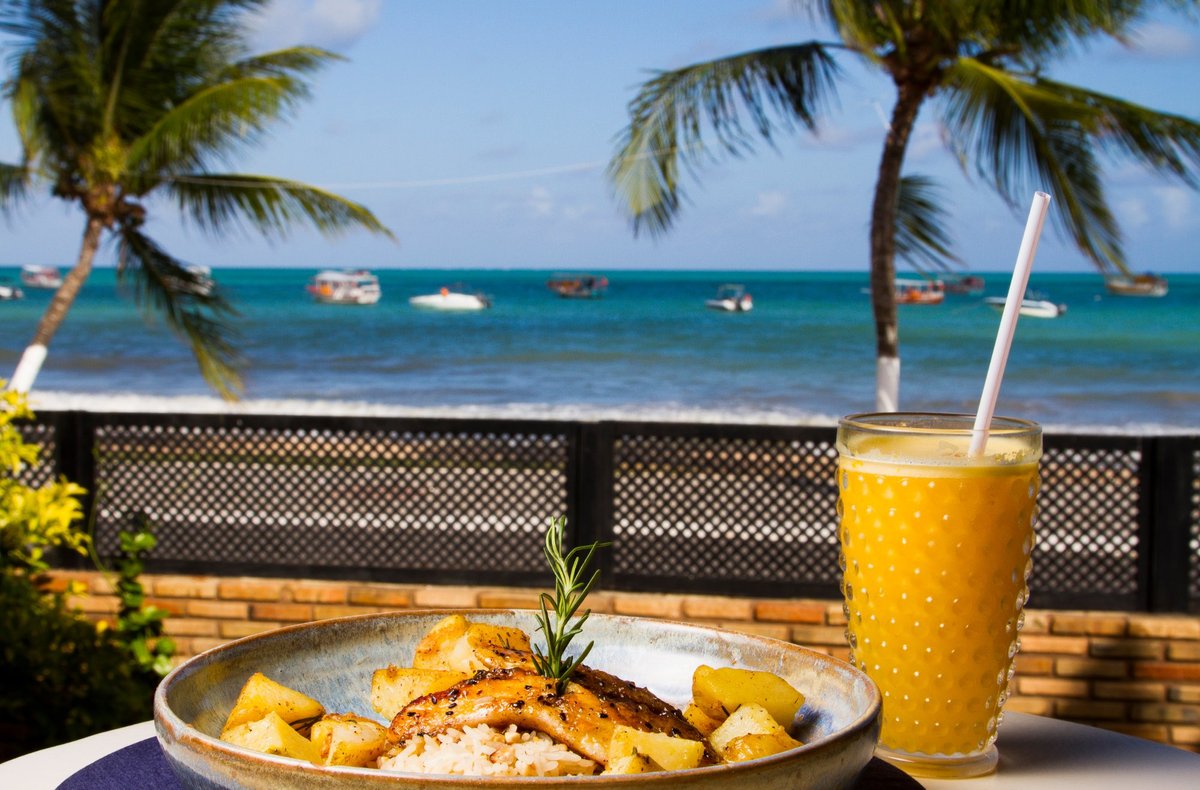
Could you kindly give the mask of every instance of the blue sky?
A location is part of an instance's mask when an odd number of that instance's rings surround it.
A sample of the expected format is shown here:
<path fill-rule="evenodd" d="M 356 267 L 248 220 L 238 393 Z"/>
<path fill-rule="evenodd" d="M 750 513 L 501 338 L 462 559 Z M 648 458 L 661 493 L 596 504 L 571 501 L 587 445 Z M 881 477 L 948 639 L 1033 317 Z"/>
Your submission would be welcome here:
<path fill-rule="evenodd" d="M 602 172 L 627 121 L 626 105 L 649 73 L 760 47 L 832 36 L 823 26 L 793 12 L 785 0 L 509 0 L 276 0 L 258 26 L 254 41 L 264 50 L 303 42 L 328 47 L 346 56 L 317 76 L 312 99 L 263 143 L 240 154 L 231 169 L 292 178 L 330 188 L 367 205 L 397 236 L 396 242 L 358 232 L 331 240 L 301 230 L 282 242 L 267 243 L 250 234 L 210 238 L 178 221 L 170 205 L 156 204 L 148 230 L 178 258 L 211 266 L 441 268 L 866 270 L 868 213 L 883 131 L 880 113 L 890 110 L 890 84 L 848 61 L 838 103 L 818 134 L 779 137 L 777 151 L 763 145 L 751 156 L 710 165 L 685 186 L 690 200 L 670 235 L 634 238 Z M 1200 23 L 1166 14 L 1149 21 L 1128 48 L 1104 41 L 1053 70 L 1052 76 L 1195 119 L 1200 113 Z M 1111 203 L 1122 221 L 1129 261 L 1136 269 L 1200 271 L 1200 193 L 1117 163 L 1105 172 Z M 942 146 L 935 111 L 925 108 L 910 149 L 906 172 L 931 174 L 945 186 L 959 253 L 977 271 L 1010 269 L 1019 244 L 1028 203 L 1011 212 L 984 186 L 966 177 Z M 74 262 L 82 227 L 82 216 L 45 197 L 19 210 L 4 227 L 0 264 Z M 1088 263 L 1049 229 L 1038 254 L 1038 270 L 1088 271 Z M 0 131 L 0 160 L 17 161 L 18 150 L 6 109 Z"/>

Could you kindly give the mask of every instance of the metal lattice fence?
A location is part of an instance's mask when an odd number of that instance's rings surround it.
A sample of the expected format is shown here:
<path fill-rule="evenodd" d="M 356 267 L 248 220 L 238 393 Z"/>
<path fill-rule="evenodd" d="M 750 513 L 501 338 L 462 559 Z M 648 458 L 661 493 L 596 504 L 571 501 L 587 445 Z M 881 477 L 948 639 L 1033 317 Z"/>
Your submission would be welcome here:
<path fill-rule="evenodd" d="M 543 586 L 548 580 L 541 553 L 542 533 L 551 516 L 568 515 L 573 543 L 613 540 L 612 550 L 601 553 L 602 586 L 614 589 L 775 596 L 838 596 L 834 429 L 768 426 L 183 415 L 107 415 L 63 411 L 25 427 L 26 439 L 39 445 L 43 463 L 21 476 L 35 486 L 64 474 L 90 491 L 83 504 L 95 517 L 97 546 L 104 557 L 117 551 L 118 532 L 144 516 L 160 538 L 146 568 L 159 571 Z M 1200 437 L 1049 435 L 1045 442 L 1031 606 L 1200 611 Z"/>

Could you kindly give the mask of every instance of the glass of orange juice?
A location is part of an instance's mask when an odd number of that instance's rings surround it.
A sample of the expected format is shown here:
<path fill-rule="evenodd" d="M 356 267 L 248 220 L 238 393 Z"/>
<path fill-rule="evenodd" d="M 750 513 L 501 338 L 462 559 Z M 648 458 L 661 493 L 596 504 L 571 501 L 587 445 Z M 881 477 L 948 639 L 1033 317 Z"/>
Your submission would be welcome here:
<path fill-rule="evenodd" d="M 891 413 L 852 415 L 841 420 L 837 434 L 839 534 L 843 572 L 842 587 L 852 662 L 878 683 L 883 699 L 879 756 L 920 777 L 969 777 L 994 772 L 998 759 L 995 741 L 1019 643 L 1033 543 L 1042 429 L 1031 421 L 994 417 L 983 453 L 969 455 L 973 415 Z"/>

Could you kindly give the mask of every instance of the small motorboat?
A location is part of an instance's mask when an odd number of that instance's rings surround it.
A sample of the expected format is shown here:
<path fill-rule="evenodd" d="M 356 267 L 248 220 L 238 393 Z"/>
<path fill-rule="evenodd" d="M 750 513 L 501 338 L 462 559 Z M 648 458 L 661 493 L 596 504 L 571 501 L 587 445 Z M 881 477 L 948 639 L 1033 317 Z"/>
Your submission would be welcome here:
<path fill-rule="evenodd" d="M 1110 294 L 1124 296 L 1159 297 L 1165 296 L 1168 292 L 1168 284 L 1165 277 L 1148 273 L 1130 276 L 1110 276 L 1105 279 L 1106 289 Z"/>
<path fill-rule="evenodd" d="M 409 303 L 415 307 L 451 311 L 461 311 L 480 310 L 489 308 L 492 304 L 490 298 L 480 293 L 468 293 L 460 289 L 456 290 L 449 287 L 443 287 L 435 294 L 414 296 L 409 299 Z"/>
<path fill-rule="evenodd" d="M 975 275 L 962 275 L 954 274 L 943 277 L 943 287 L 945 292 L 950 294 L 977 295 L 982 293 L 985 287 L 985 282 L 983 278 Z"/>
<path fill-rule="evenodd" d="M 58 289 L 63 283 L 62 275 L 56 267 L 30 264 L 22 266 L 20 274 L 20 280 L 23 285 L 29 288 L 44 289 Z"/>
<path fill-rule="evenodd" d="M 1024 298 L 1019 308 L 1019 315 L 1038 318 L 1056 318 L 1067 311 L 1067 305 L 1053 302 L 1043 298 Z M 1006 304 L 1006 297 L 986 297 L 983 301 L 998 311 L 1003 312 Z"/>
<path fill-rule="evenodd" d="M 557 274 L 547 281 L 547 287 L 561 297 L 588 299 L 601 297 L 605 292 L 608 286 L 607 277 L 588 274 Z"/>
<path fill-rule="evenodd" d="M 895 279 L 896 304 L 901 305 L 932 305 L 941 304 L 945 298 L 944 282 L 937 279 Z"/>
<path fill-rule="evenodd" d="M 24 297 L 24 293 L 19 287 L 5 283 L 0 283 L 0 301 L 16 300 Z"/>
<path fill-rule="evenodd" d="M 744 285 L 736 284 L 724 284 L 719 287 L 715 298 L 705 300 L 705 306 L 710 309 L 728 312 L 749 312 L 753 307 L 753 301 L 751 295 L 745 291 Z"/>
<path fill-rule="evenodd" d="M 313 277 L 306 289 L 318 303 L 349 305 L 373 305 L 381 299 L 381 290 L 376 276 L 365 270 L 323 270 Z"/>

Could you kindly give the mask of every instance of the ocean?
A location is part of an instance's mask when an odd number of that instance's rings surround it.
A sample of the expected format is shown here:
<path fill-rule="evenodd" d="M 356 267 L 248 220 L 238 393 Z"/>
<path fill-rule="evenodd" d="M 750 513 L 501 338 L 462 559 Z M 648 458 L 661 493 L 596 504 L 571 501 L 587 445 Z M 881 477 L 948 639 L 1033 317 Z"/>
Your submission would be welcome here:
<path fill-rule="evenodd" d="M 32 397 L 34 408 L 379 415 L 424 415 L 832 424 L 842 415 L 874 408 L 874 333 L 865 272 L 603 271 L 611 283 L 603 299 L 562 300 L 545 287 L 551 272 L 523 270 L 377 270 L 384 297 L 373 307 L 315 305 L 304 289 L 314 270 L 218 268 L 213 273 L 240 313 L 235 320 L 246 359 L 244 402 L 223 404 L 203 382 L 188 349 L 160 322 L 146 322 L 130 296 L 117 289 L 113 269 L 96 269 L 52 344 Z M 1030 287 L 1069 307 L 1058 319 L 1021 318 L 996 411 L 1035 420 L 1052 430 L 1147 433 L 1200 430 L 1200 275 L 1171 274 L 1169 294 L 1162 298 L 1109 297 L 1098 274 L 1034 274 Z M 901 405 L 906 410 L 975 411 L 1000 316 L 977 296 L 948 295 L 943 305 L 900 307 Z M 0 303 L 0 376 L 9 377 L 51 294 L 26 288 L 26 299 Z M 493 308 L 475 313 L 444 313 L 413 308 L 407 298 L 458 282 L 492 297 Z M 743 283 L 754 299 L 754 310 L 739 315 L 708 310 L 703 304 L 723 282 Z M 987 296 L 1005 294 L 1009 275 L 985 272 Z M 0 281 L 17 279 L 17 268 L 0 269 Z"/>

